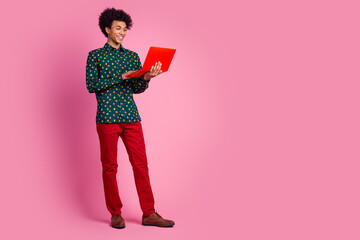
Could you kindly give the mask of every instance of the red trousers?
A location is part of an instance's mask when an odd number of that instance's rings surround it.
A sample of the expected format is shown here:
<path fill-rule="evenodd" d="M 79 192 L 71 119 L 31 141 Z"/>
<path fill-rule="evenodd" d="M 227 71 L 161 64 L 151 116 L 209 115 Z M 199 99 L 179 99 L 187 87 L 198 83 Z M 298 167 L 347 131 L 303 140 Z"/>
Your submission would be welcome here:
<path fill-rule="evenodd" d="M 133 171 L 137 192 L 141 208 L 145 216 L 149 215 L 155 211 L 154 206 L 154 199 L 149 178 L 149 173 L 144 140 L 141 122 L 140 121 L 133 123 L 127 123 L 123 122 L 117 123 L 96 123 L 97 132 L 99 137 L 102 167 L 102 173 L 105 197 L 107 209 L 112 215 L 121 214 L 121 209 L 123 205 L 120 199 L 116 177 L 118 165 L 117 160 L 117 148 L 119 136 L 121 137 L 126 148 Z"/>

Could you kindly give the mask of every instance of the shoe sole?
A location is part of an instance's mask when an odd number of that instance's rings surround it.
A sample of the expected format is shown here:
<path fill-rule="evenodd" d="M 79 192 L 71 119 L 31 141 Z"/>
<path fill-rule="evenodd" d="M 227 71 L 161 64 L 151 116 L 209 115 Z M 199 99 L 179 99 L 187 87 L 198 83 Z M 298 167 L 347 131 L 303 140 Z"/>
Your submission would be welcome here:
<path fill-rule="evenodd" d="M 125 226 L 121 226 L 117 227 L 118 226 L 112 226 L 112 227 L 117 229 L 121 229 L 125 228 Z"/>
<path fill-rule="evenodd" d="M 161 226 L 161 225 L 152 224 L 142 223 L 143 226 L 150 226 L 165 227 L 173 227 L 174 225 L 175 224 L 171 225 L 165 225 Z"/>

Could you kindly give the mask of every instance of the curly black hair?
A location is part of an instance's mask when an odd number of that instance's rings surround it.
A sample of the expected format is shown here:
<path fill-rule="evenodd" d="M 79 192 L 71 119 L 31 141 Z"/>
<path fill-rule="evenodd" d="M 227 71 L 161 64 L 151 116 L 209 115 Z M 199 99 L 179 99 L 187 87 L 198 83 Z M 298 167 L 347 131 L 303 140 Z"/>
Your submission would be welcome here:
<path fill-rule="evenodd" d="M 130 30 L 133 24 L 132 20 L 129 14 L 128 14 L 122 10 L 118 10 L 114 8 L 107 8 L 100 14 L 99 19 L 99 25 L 102 32 L 107 38 L 109 36 L 105 30 L 105 27 L 111 28 L 113 20 L 121 21 L 124 21 L 126 24 L 128 30 Z"/>

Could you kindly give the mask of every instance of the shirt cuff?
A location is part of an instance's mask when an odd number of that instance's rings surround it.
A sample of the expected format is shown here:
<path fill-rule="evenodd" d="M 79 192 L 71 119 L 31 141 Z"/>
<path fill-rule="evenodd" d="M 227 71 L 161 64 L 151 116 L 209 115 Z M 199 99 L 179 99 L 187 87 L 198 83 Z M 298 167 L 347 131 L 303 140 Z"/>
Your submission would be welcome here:
<path fill-rule="evenodd" d="M 124 81 L 124 78 L 123 80 L 122 75 L 114 75 L 114 77 L 113 78 L 116 83 L 120 83 Z"/>

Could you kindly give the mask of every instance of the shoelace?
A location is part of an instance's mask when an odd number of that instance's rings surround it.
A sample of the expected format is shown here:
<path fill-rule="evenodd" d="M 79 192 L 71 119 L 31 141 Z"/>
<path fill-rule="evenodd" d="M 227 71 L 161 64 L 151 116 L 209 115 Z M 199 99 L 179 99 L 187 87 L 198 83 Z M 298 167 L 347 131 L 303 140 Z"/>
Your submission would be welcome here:
<path fill-rule="evenodd" d="M 162 216 L 156 212 L 155 212 L 158 216 L 162 218 Z"/>

